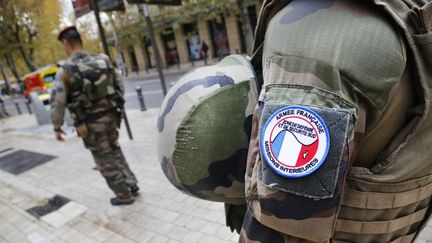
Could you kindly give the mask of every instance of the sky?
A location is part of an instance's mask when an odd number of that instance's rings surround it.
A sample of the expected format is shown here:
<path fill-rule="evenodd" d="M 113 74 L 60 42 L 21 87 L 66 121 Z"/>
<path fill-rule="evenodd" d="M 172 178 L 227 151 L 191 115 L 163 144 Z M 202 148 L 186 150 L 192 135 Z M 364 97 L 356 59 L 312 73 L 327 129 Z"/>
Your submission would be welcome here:
<path fill-rule="evenodd" d="M 72 3 L 72 0 L 59 0 L 63 10 L 63 16 L 61 20 L 60 29 L 61 29 L 67 26 L 73 25 L 76 24 L 79 30 L 81 24 L 91 23 L 92 28 L 90 33 L 88 33 L 90 37 L 98 38 L 98 31 L 96 21 L 93 12 L 88 13 L 81 17 L 76 20 L 75 19 Z M 107 16 L 103 13 L 100 14 L 102 21 L 107 20 Z"/>
<path fill-rule="evenodd" d="M 74 15 L 73 10 L 72 1 L 70 0 L 59 0 L 63 10 L 63 17 L 61 21 L 61 25 L 62 27 L 67 26 L 72 24 L 72 21 L 70 21 L 74 18 L 73 13 Z"/>

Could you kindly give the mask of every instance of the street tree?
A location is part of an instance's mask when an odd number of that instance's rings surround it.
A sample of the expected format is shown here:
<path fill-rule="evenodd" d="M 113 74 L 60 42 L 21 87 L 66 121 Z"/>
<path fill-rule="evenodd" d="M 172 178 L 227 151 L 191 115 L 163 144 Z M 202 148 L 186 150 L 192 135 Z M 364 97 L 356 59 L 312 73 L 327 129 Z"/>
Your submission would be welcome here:
<path fill-rule="evenodd" d="M 56 39 L 59 29 L 61 14 L 61 7 L 58 0 L 0 0 L 0 31 L 2 34 L 0 37 L 0 61 L 9 68 L 16 80 L 20 80 L 21 76 L 28 72 L 35 71 L 38 66 L 43 66 L 55 62 L 64 57 L 61 46 Z"/>
<path fill-rule="evenodd" d="M 7 61 L 11 61 L 12 53 L 16 51 L 21 57 L 30 71 L 34 71 L 36 69 L 33 63 L 34 55 L 34 49 L 32 45 L 37 34 L 35 22 L 33 9 L 38 7 L 37 1 L 19 0 L 2 0 L 0 3 L 0 30 L 2 34 L 0 40 L 2 43 L 2 47 L 6 46 L 6 48 L 1 50 L 4 57 Z"/>

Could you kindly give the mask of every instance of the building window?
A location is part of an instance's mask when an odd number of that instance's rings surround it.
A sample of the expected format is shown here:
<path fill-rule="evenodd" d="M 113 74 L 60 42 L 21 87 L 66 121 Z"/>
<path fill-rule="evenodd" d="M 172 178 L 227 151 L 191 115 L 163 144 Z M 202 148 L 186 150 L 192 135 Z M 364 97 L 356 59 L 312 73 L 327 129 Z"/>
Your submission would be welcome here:
<path fill-rule="evenodd" d="M 151 44 L 151 41 L 149 37 L 145 36 L 142 41 L 143 41 L 145 55 L 144 55 L 147 67 L 150 68 L 151 68 L 155 67 L 156 63 L 156 58 L 154 53 L 153 48 Z"/>
<path fill-rule="evenodd" d="M 161 33 L 161 38 L 163 43 L 164 49 L 164 53 L 165 61 L 167 65 L 172 65 L 177 63 L 178 59 L 178 55 L 173 28 L 170 28 L 172 27 L 164 29 Z"/>
<path fill-rule="evenodd" d="M 208 22 L 209 27 L 210 31 L 212 44 L 213 48 L 213 56 L 217 57 L 220 59 L 230 54 L 229 47 L 227 32 L 225 24 L 225 19 L 221 16 L 220 18 L 209 21 Z"/>
<path fill-rule="evenodd" d="M 128 51 L 131 63 L 131 70 L 134 71 L 138 71 L 139 69 L 137 60 L 135 52 L 133 48 L 132 47 L 128 49 Z"/>

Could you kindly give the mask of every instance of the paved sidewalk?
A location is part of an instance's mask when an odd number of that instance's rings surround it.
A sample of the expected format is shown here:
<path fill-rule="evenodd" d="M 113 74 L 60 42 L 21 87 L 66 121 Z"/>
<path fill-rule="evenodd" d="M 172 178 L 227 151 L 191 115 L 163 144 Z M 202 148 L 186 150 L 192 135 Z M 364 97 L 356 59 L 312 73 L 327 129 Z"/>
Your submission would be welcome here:
<path fill-rule="evenodd" d="M 88 243 L 101 242 L 118 243 L 145 242 L 162 243 L 187 242 L 214 243 L 237 242 L 238 234 L 232 232 L 225 226 L 224 207 L 222 203 L 214 203 L 186 196 L 173 187 L 166 179 L 160 168 L 156 153 L 155 141 L 157 109 L 152 109 L 145 112 L 134 110 L 127 111 L 134 137 L 133 141 L 128 140 L 124 127 L 122 127 L 120 143 L 132 169 L 138 177 L 141 194 L 132 206 L 112 207 L 108 200 L 113 196 L 99 172 L 91 169 L 95 166 L 89 151 L 85 150 L 81 141 L 71 129 L 67 130 L 68 136 L 66 142 L 60 144 L 54 140 L 50 125 L 38 126 L 34 117 L 30 115 L 24 115 L 0 119 L 0 151 L 10 148 L 14 149 L 0 154 L 0 156 L 21 149 L 52 155 L 57 158 L 17 176 L 0 170 L 0 242 L 19 243 L 23 242 L 40 243 L 44 242 L 61 243 Z M 45 220 L 38 220 L 24 210 L 42 203 L 56 194 L 64 196 L 72 200 L 76 207 L 65 214 L 71 216 L 67 219 L 58 216 Z M 432 227 L 430 223 L 416 243 L 432 243 Z"/>
<path fill-rule="evenodd" d="M 113 196 L 99 172 L 91 169 L 95 166 L 91 156 L 83 146 L 81 140 L 68 130 L 69 135 L 65 143 L 57 143 L 54 139 L 50 126 L 37 127 L 35 118 L 29 115 L 17 116 L 0 120 L 0 151 L 8 148 L 21 149 L 57 156 L 57 158 L 17 176 L 0 171 L 0 242 L 9 242 L 13 243 L 28 242 L 78 243 L 105 242 L 115 243 L 146 242 L 162 243 L 167 242 L 237 242 L 238 234 L 230 232 L 229 228 L 225 226 L 223 203 L 214 203 L 189 197 L 175 189 L 166 179 L 161 170 L 157 159 L 155 143 L 157 110 L 153 109 L 146 112 L 130 110 L 128 114 L 134 136 L 134 141 L 129 141 L 123 127 L 120 142 L 126 157 L 139 180 L 141 194 L 132 206 L 112 207 L 108 200 Z M 29 214 L 25 210 L 40 203 L 58 193 L 87 208 L 84 213 L 63 225 L 56 228 L 46 222 L 38 220 Z"/>

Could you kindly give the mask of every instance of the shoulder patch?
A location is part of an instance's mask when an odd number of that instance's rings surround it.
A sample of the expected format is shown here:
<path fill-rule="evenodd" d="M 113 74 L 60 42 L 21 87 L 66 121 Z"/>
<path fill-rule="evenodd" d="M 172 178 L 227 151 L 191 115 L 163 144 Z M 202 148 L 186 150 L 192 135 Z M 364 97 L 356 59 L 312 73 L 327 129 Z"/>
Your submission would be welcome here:
<path fill-rule="evenodd" d="M 324 162 L 327 156 L 330 146 L 329 131 L 323 119 L 315 112 L 307 108 L 300 106 L 286 106 L 273 113 L 266 122 L 261 131 L 260 143 L 260 147 L 263 158 L 270 168 L 278 174 L 284 177 L 291 178 L 297 178 L 309 175 L 318 169 Z"/>

